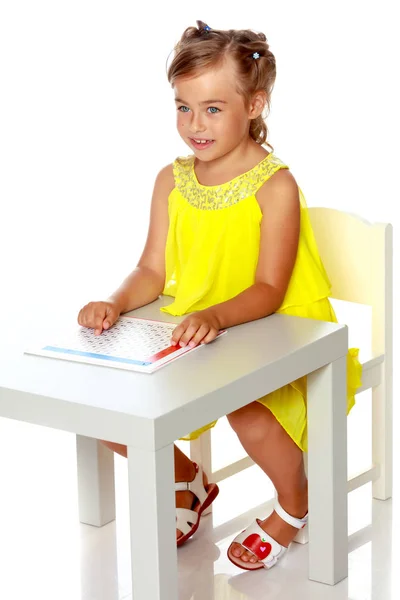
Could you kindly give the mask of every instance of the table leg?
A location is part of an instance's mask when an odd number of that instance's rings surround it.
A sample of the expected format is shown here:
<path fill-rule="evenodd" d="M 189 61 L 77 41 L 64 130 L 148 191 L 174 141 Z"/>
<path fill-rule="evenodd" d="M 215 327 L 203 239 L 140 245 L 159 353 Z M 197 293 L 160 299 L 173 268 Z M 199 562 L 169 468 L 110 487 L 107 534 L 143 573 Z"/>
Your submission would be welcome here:
<path fill-rule="evenodd" d="M 97 526 L 102 526 L 115 519 L 115 491 L 114 468 L 114 453 L 94 438 L 76 435 L 77 453 L 79 517 L 81 523 Z"/>
<path fill-rule="evenodd" d="M 348 576 L 348 536 L 347 513 L 347 446 L 346 389 L 346 356 L 308 375 L 308 466 L 309 488 L 309 579 L 319 582 L 334 585 Z"/>
<path fill-rule="evenodd" d="M 174 461 L 173 444 L 154 452 L 128 446 L 128 465 L 132 567 L 132 580 L 133 600 L 178 600 L 175 499 L 174 486 Z"/>

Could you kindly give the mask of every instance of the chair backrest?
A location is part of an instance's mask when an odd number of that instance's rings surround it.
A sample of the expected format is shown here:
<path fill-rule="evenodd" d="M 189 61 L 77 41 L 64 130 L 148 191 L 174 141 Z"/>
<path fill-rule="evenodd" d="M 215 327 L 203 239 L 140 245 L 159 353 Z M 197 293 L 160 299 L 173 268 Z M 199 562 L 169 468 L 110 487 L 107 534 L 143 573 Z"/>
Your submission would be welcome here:
<path fill-rule="evenodd" d="M 310 218 L 320 255 L 332 285 L 332 297 L 341 300 L 371 305 L 372 309 L 372 355 L 385 354 L 391 341 L 392 324 L 392 225 L 384 223 L 370 223 L 355 215 L 334 209 L 310 207 L 309 212 Z"/>

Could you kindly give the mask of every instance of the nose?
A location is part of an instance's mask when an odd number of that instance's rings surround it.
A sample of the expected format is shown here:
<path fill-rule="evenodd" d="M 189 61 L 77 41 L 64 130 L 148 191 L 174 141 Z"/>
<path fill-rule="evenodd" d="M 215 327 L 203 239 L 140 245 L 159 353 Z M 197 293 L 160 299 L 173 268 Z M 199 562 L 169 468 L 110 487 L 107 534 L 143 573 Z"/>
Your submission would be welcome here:
<path fill-rule="evenodd" d="M 190 131 L 194 133 L 199 133 L 205 131 L 206 128 L 203 121 L 200 113 L 196 114 L 194 111 L 192 114 L 193 115 L 190 124 Z"/>

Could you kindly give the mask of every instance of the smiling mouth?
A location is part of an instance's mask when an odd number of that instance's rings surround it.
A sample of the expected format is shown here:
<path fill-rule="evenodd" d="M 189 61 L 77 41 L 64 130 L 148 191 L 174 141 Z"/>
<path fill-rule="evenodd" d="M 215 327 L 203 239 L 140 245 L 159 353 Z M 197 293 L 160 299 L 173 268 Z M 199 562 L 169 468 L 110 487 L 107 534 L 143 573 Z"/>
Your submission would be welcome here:
<path fill-rule="evenodd" d="M 189 138 L 193 141 L 198 144 L 205 144 L 210 143 L 214 141 L 213 139 L 203 139 Z"/>

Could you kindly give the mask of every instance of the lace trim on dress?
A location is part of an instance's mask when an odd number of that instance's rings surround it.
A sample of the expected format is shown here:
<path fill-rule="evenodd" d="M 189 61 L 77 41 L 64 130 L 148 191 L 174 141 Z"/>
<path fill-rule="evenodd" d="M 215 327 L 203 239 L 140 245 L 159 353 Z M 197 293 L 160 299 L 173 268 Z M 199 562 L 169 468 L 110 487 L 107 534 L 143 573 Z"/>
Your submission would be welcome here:
<path fill-rule="evenodd" d="M 257 191 L 275 172 L 281 168 L 289 168 L 280 159 L 270 154 L 252 169 L 228 182 L 217 186 L 204 186 L 199 183 L 194 172 L 194 155 L 186 158 L 181 157 L 176 159 L 173 165 L 175 183 L 176 187 L 188 203 L 194 207 L 203 210 L 217 210 L 226 208 L 235 204 L 244 199 L 254 195 Z"/>

